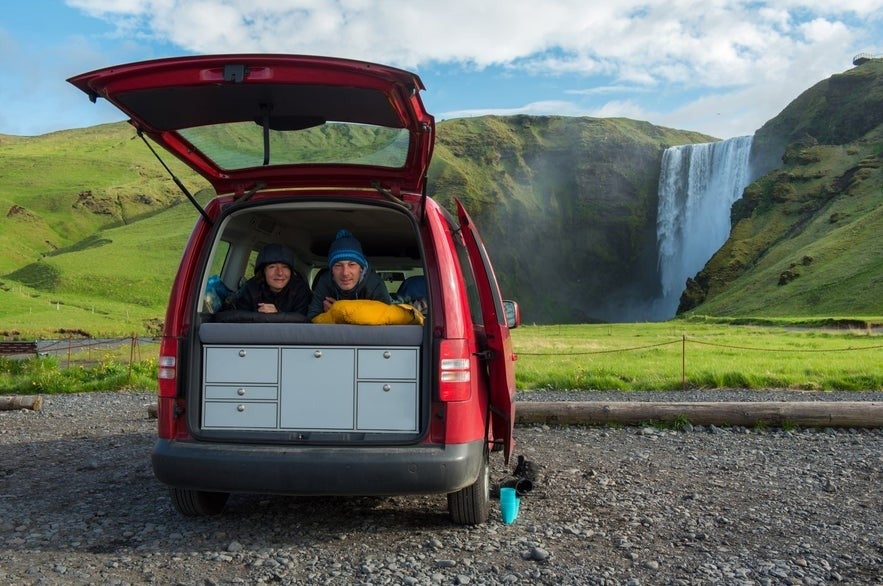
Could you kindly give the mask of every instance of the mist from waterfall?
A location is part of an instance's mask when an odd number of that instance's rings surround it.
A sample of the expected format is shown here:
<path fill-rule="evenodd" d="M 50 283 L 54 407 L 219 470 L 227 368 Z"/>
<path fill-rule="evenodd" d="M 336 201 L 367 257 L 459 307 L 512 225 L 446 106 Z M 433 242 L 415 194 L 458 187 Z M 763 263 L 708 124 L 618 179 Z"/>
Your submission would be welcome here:
<path fill-rule="evenodd" d="M 661 296 L 653 305 L 657 319 L 668 319 L 675 315 L 687 278 L 695 276 L 729 237 L 731 227 L 730 216 L 732 204 L 741 198 L 744 188 L 750 183 L 749 158 L 753 136 L 743 136 L 717 142 L 676 146 L 665 150 L 662 159 L 658 191 L 657 240 Z"/>

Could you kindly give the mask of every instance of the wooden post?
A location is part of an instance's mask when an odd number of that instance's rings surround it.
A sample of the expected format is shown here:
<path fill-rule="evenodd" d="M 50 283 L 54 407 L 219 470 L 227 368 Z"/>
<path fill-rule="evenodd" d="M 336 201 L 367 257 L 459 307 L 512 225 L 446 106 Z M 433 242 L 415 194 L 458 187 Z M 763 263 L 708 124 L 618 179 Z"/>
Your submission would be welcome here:
<path fill-rule="evenodd" d="M 682 333 L 682 390 L 686 392 L 686 373 L 685 375 L 686 367 L 685 357 L 686 347 L 686 335 Z"/>
<path fill-rule="evenodd" d="M 136 335 L 135 333 L 132 333 L 130 339 L 130 355 L 128 369 L 128 384 L 131 385 L 132 381 L 133 364 L 135 351 Z"/>

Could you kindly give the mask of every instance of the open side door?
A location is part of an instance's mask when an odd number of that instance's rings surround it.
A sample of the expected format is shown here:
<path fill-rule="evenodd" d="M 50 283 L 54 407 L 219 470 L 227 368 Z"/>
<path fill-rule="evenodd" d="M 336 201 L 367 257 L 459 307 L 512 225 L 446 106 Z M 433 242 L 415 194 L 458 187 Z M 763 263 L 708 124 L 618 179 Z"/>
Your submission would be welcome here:
<path fill-rule="evenodd" d="M 497 281 L 486 250 L 474 224 L 460 201 L 455 199 L 460 227 L 476 277 L 489 353 L 487 360 L 489 370 L 492 429 L 495 440 L 502 442 L 505 462 L 508 464 L 514 445 L 513 432 L 515 417 L 515 381 L 514 364 L 515 356 Z"/>

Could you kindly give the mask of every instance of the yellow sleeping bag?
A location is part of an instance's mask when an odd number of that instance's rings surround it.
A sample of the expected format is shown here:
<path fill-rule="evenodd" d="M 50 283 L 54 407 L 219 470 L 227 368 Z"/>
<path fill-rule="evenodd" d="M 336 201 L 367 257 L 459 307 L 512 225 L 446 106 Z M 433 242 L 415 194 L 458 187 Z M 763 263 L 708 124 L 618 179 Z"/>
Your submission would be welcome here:
<path fill-rule="evenodd" d="M 407 304 L 387 304 L 380 301 L 370 300 L 337 300 L 329 310 L 314 317 L 311 322 L 319 324 L 391 325 L 421 325 L 425 322 L 423 314 L 412 306 Z"/>

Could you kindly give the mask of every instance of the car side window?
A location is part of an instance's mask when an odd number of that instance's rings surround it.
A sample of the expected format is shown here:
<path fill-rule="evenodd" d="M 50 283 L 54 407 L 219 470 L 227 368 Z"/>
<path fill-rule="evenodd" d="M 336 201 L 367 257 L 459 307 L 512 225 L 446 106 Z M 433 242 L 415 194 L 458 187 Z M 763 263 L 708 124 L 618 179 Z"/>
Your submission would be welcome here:
<path fill-rule="evenodd" d="M 459 263 L 460 270 L 465 284 L 468 303 L 473 324 L 480 325 L 484 323 L 476 278 L 472 268 L 468 251 L 459 231 L 453 232 L 453 239 Z"/>

